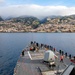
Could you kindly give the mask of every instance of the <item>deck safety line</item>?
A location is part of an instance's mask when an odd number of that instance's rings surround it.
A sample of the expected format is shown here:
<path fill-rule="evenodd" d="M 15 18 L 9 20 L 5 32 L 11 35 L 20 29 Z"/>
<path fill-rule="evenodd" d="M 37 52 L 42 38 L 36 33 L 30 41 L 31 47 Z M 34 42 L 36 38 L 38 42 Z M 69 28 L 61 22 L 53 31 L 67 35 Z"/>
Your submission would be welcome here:
<path fill-rule="evenodd" d="M 32 60 L 32 58 L 29 51 L 28 50 L 28 54 L 31 60 Z"/>

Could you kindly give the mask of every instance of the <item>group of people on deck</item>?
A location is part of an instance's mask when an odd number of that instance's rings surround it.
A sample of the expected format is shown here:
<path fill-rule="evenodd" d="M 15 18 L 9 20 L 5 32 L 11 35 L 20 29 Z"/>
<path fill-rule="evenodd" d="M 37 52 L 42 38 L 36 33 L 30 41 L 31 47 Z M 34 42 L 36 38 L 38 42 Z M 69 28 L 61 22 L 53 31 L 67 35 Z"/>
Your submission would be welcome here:
<path fill-rule="evenodd" d="M 42 49 L 43 46 L 46 50 L 50 50 L 49 49 L 55 52 L 56 50 L 57 49 L 52 46 L 47 45 L 45 44 L 46 45 L 42 44 L 40 45 Z M 33 45 L 33 47 L 30 47 L 30 51 L 35 51 L 36 50 L 35 46 L 37 46 L 38 48 L 39 44 L 35 42 L 31 42 L 31 45 Z M 60 62 L 63 62 L 64 56 L 63 57 L 64 52 L 63 51 L 58 53 L 60 53 Z"/>
<path fill-rule="evenodd" d="M 30 41 L 32 42 L 31 43 L 32 47 L 30 47 L 30 51 L 36 51 L 34 50 L 38 51 L 39 49 L 38 50 L 39 44 L 35 42 Z M 49 46 L 42 44 L 41 45 L 42 48 L 44 45 L 45 48 L 53 50 L 55 53 L 56 49 L 56 48 L 51 47 L 53 46 Z M 59 51 L 60 55 L 60 62 L 63 62 L 64 56 L 63 57 L 63 52 Z M 24 49 L 22 52 L 22 56 L 24 56 Z"/>
<path fill-rule="evenodd" d="M 31 40 L 31 44 L 30 51 L 40 50 L 38 49 L 41 48 L 45 48 L 45 50 L 51 50 L 55 52 L 57 50 L 52 46 L 50 46 L 46 44 L 41 44 L 34 42 L 36 41 L 32 42 Z"/>

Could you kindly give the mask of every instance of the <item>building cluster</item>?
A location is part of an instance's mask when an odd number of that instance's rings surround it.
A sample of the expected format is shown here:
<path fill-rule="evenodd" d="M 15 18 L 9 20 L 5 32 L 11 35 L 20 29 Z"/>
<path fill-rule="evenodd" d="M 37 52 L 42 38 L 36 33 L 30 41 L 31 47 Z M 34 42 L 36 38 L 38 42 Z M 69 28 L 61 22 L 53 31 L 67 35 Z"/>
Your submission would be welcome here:
<path fill-rule="evenodd" d="M 18 23 L 14 23 L 10 21 L 1 21 L 0 24 L 0 32 L 28 32 L 31 28 L 31 26 L 27 26 L 19 22 Z"/>
<path fill-rule="evenodd" d="M 71 25 L 67 24 L 63 25 L 64 24 L 48 24 L 44 25 L 39 25 L 41 26 L 37 28 L 37 32 L 40 32 L 38 31 L 43 32 L 75 32 L 75 25 Z"/>
<path fill-rule="evenodd" d="M 39 25 L 36 29 L 33 29 L 31 25 L 27 25 L 23 23 L 19 22 L 13 22 L 10 20 L 4 21 L 0 21 L 0 32 L 75 32 L 75 27 L 74 23 L 75 21 L 71 20 L 73 21 L 69 22 L 68 24 L 66 19 L 63 23 L 63 20 L 62 23 L 58 23 L 60 22 L 59 19 L 55 19 L 51 20 L 50 18 L 47 18 L 47 22 Z"/>

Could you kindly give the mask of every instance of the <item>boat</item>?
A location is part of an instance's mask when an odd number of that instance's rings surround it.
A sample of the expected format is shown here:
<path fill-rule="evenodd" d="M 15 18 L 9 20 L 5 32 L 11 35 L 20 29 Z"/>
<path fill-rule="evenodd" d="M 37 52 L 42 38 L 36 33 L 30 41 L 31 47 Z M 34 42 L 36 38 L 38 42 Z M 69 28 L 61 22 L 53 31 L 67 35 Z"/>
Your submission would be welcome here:
<path fill-rule="evenodd" d="M 58 51 L 54 48 L 52 46 L 41 44 L 34 42 L 30 41 L 32 42 L 28 45 L 29 46 L 25 48 L 22 52 L 18 60 L 14 69 L 14 74 L 12 75 L 75 75 L 75 64 L 71 62 L 68 56 L 66 57 L 63 53 L 64 59 L 64 61 L 62 62 L 60 62 L 60 57 L 61 55 L 59 51 Z"/>

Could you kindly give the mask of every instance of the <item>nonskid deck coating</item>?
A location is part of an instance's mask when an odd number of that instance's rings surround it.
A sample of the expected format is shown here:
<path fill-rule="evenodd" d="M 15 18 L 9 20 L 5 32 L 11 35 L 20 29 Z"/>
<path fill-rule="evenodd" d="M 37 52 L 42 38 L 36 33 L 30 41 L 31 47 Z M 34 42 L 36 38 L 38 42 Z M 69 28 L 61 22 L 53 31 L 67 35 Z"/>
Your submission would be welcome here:
<path fill-rule="evenodd" d="M 50 67 L 47 67 L 49 66 L 45 63 L 43 63 L 44 54 L 45 50 L 39 50 L 39 52 L 34 51 L 36 52 L 26 51 L 25 50 L 25 54 L 22 58 L 22 56 L 20 56 L 14 71 L 14 75 L 41 75 L 41 74 L 38 69 L 38 67 L 41 69 L 42 73 L 42 75 L 56 75 L 57 71 L 57 70 L 61 72 L 68 66 L 66 65 L 69 65 L 71 63 L 69 59 L 68 58 L 64 58 L 64 63 L 60 62 L 60 54 L 57 52 L 54 53 L 58 56 L 58 60 L 57 58 L 55 62 L 56 62 L 56 66 L 53 71 L 52 69 L 51 71 Z M 59 67 L 59 68 L 58 69 L 58 67 Z"/>

